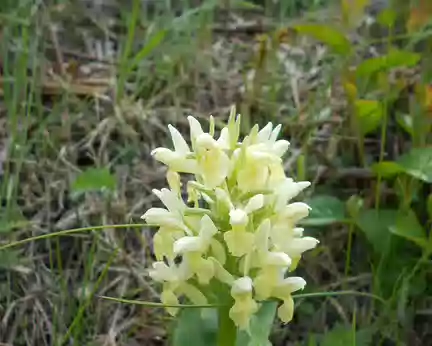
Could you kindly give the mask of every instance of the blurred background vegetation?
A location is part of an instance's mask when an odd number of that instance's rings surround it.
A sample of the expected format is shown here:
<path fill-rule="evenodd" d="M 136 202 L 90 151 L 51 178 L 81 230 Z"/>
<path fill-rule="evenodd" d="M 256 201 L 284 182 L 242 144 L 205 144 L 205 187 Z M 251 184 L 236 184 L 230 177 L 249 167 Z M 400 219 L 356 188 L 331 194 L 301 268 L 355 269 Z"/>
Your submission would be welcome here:
<path fill-rule="evenodd" d="M 184 130 L 187 115 L 192 114 L 205 123 L 211 113 L 221 122 L 227 118 L 231 104 L 236 104 L 247 129 L 250 124 L 282 123 L 292 148 L 284 166 L 291 177 L 314 182 L 305 197 L 314 210 L 303 226 L 322 243 L 308 254 L 298 270 L 308 281 L 306 292 L 352 291 L 359 294 L 298 299 L 294 321 L 287 326 L 274 325 L 272 336 L 273 345 L 432 345 L 432 239 L 431 232 L 432 210 L 432 37 L 432 2 L 428 0 L 291 0 L 0 0 L 0 341 L 2 345 L 165 345 L 171 334 L 170 320 L 162 310 L 104 300 L 101 295 L 157 302 L 159 289 L 146 277 L 145 270 L 153 260 L 150 241 L 152 230 L 137 224 L 141 215 L 156 202 L 150 191 L 165 185 L 163 168 L 150 158 L 150 149 L 170 143 L 166 125 L 170 123 Z M 81 227 L 83 231 L 59 237 L 54 232 Z M 97 228 L 93 226 L 131 224 L 130 227 Z"/>

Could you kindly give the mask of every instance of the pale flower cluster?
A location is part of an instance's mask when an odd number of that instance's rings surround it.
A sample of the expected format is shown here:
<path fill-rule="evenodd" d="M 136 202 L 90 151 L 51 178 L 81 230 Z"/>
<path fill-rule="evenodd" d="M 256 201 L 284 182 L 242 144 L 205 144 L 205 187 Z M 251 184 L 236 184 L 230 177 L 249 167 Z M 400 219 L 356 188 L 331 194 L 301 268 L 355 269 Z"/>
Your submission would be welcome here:
<path fill-rule="evenodd" d="M 239 143 L 240 121 L 233 107 L 227 126 L 222 129 L 218 138 L 214 136 L 214 121 L 211 117 L 209 132 L 204 132 L 199 122 L 192 116 L 188 117 L 190 128 L 190 146 L 177 129 L 168 125 L 175 149 L 157 148 L 152 153 L 154 158 L 168 166 L 167 180 L 170 187 L 153 191 L 167 208 L 151 208 L 142 217 L 150 225 L 160 227 L 153 239 L 154 250 L 157 260 L 150 271 L 150 277 L 164 285 L 160 300 L 167 305 L 178 305 L 180 296 L 185 296 L 194 304 L 203 305 L 222 301 L 226 290 L 231 304 L 230 317 L 240 329 L 247 329 L 251 316 L 259 309 L 259 303 L 270 298 L 283 301 L 278 310 L 278 317 L 286 323 L 292 319 L 294 307 L 292 293 L 305 287 L 306 282 L 302 277 L 287 276 L 297 265 L 302 253 L 315 247 L 319 242 L 314 238 L 303 235 L 303 229 L 295 226 L 297 222 L 308 215 L 310 208 L 306 203 L 289 202 L 308 186 L 309 182 L 296 182 L 285 176 L 281 158 L 289 147 L 289 141 L 277 139 L 282 126 L 275 127 L 270 123 L 260 130 L 256 125 L 243 140 Z M 194 175 L 195 179 L 188 182 L 186 188 L 188 195 L 187 204 L 182 198 L 180 172 Z M 168 312 L 174 315 L 178 309 L 174 307 L 167 307 Z"/>

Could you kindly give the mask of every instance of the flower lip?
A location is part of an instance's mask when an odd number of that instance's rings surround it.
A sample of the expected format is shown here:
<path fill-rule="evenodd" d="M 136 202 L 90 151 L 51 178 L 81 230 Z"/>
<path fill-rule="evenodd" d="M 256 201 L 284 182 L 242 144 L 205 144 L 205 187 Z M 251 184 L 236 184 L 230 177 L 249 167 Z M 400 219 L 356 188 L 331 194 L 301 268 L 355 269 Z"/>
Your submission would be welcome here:
<path fill-rule="evenodd" d="M 269 252 L 266 257 L 266 263 L 269 265 L 289 267 L 291 265 L 292 261 L 291 259 L 286 253 L 282 252 Z"/>

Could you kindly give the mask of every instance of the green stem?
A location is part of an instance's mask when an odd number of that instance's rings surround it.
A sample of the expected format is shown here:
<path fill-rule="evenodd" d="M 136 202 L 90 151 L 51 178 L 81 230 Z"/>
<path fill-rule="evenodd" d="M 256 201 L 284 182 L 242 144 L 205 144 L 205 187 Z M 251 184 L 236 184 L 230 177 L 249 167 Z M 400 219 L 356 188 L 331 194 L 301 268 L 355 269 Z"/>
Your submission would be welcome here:
<path fill-rule="evenodd" d="M 218 315 L 219 327 L 217 341 L 217 346 L 236 346 L 236 339 L 237 331 L 236 327 L 234 323 L 229 316 L 229 312 L 230 306 L 223 306 L 218 309 Z"/>
<path fill-rule="evenodd" d="M 348 233 L 347 250 L 347 254 L 345 264 L 345 271 L 344 273 L 346 278 L 349 275 L 351 259 L 352 242 L 353 238 L 354 226 L 354 222 L 353 222 L 351 223 L 350 224 Z"/>

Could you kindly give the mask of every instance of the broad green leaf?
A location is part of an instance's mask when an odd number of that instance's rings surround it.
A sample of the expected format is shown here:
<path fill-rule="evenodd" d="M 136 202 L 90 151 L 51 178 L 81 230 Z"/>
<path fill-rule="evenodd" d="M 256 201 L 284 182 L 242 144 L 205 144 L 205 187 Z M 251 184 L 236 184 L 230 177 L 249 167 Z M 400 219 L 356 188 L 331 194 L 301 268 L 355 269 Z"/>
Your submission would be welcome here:
<path fill-rule="evenodd" d="M 238 333 L 236 346 L 271 346 L 269 338 L 275 318 L 275 315 L 277 306 L 277 302 L 264 302 L 257 313 L 251 318 L 250 333 L 244 332 L 243 331 Z"/>
<path fill-rule="evenodd" d="M 336 326 L 324 335 L 322 336 L 320 346 L 345 346 L 350 345 L 363 346 L 367 346 L 372 345 L 372 337 L 373 335 L 372 330 L 366 329 L 361 330 L 357 330 L 349 325 L 345 326 L 341 324 L 337 324 Z"/>
<path fill-rule="evenodd" d="M 116 187 L 116 181 L 115 177 L 111 174 L 109 170 L 105 168 L 90 168 L 80 173 L 72 185 L 71 188 L 74 193 L 80 193 L 92 191 L 115 191 Z"/>
<path fill-rule="evenodd" d="M 428 183 L 432 183 L 432 146 L 427 148 L 417 148 L 413 149 L 408 153 L 400 157 L 397 162 L 404 170 L 408 174 L 418 179 Z"/>
<path fill-rule="evenodd" d="M 405 212 L 399 211 L 395 225 L 390 226 L 390 230 L 392 233 L 411 241 L 423 248 L 427 248 L 428 243 L 425 230 L 420 223 L 416 215 L 412 210 L 409 210 Z"/>
<path fill-rule="evenodd" d="M 172 346 L 184 346 L 201 345 L 216 346 L 217 344 L 218 321 L 216 309 L 182 309 L 177 318 L 177 322 L 172 339 Z"/>
<path fill-rule="evenodd" d="M 378 57 L 368 59 L 357 66 L 356 73 L 357 77 L 370 77 L 381 71 L 390 70 L 399 67 L 410 67 L 416 65 L 422 57 L 418 54 L 407 51 L 396 50 L 392 50 L 386 55 Z"/>
<path fill-rule="evenodd" d="M 357 225 L 364 234 L 369 242 L 373 247 L 376 253 L 380 254 L 387 249 L 390 244 L 392 234 L 390 233 L 389 228 L 395 224 L 398 214 L 397 210 L 385 209 L 378 210 L 373 209 L 369 210 L 365 210 L 361 212 L 356 220 Z"/>
<path fill-rule="evenodd" d="M 320 226 L 327 225 L 339 222 L 343 222 L 346 220 L 345 213 L 345 206 L 343 202 L 337 198 L 332 196 L 324 195 L 319 195 L 309 199 L 305 201 L 312 209 L 308 217 L 301 221 L 301 224 L 307 226 Z"/>
<path fill-rule="evenodd" d="M 357 122 L 361 132 L 364 135 L 375 131 L 380 125 L 382 121 L 383 115 L 383 108 L 379 101 L 372 100 L 355 100 L 355 107 Z"/>
<path fill-rule="evenodd" d="M 302 24 L 300 25 L 295 25 L 294 28 L 296 31 L 302 34 L 311 36 L 316 39 L 326 44 L 331 48 L 337 53 L 345 56 L 349 54 L 351 50 L 351 44 L 345 35 L 334 28 L 330 26 L 326 25 L 314 24 Z"/>
<path fill-rule="evenodd" d="M 400 165 L 393 161 L 381 161 L 381 162 L 374 164 L 371 168 L 372 170 L 376 175 L 381 174 L 381 176 L 385 179 L 394 177 L 394 176 L 404 172 L 404 169 Z"/>

